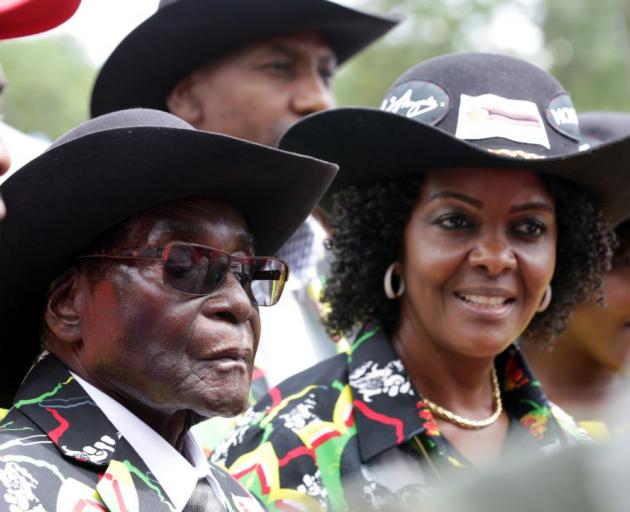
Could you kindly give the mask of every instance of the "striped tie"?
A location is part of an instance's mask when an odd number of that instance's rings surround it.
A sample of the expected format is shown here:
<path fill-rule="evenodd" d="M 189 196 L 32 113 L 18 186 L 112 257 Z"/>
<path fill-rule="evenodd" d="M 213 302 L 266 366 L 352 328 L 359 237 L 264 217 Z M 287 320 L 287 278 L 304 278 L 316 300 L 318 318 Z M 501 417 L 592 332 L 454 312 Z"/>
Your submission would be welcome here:
<path fill-rule="evenodd" d="M 183 512 L 223 512 L 226 510 L 218 500 L 206 478 L 201 478 L 198 482 L 188 502 L 183 509 Z"/>

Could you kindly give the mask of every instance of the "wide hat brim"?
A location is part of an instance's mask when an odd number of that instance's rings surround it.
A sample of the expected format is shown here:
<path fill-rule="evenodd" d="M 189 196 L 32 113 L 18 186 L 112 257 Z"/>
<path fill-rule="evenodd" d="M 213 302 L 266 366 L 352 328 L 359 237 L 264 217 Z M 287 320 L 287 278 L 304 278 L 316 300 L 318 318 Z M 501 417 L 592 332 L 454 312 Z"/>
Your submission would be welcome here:
<path fill-rule="evenodd" d="M 78 8 L 81 0 L 1 0 L 0 5 L 0 39 L 7 39 L 35 34 L 49 30 L 61 24 L 73 15 Z"/>
<path fill-rule="evenodd" d="M 16 172 L 0 188 L 9 213 L 0 225 L 0 323 L 3 327 L 5 349 L 11 343 L 11 357 L 2 369 L 4 390 L 15 390 L 38 351 L 37 341 L 48 286 L 57 275 L 73 264 L 74 260 L 96 237 L 130 216 L 162 203 L 186 197 L 208 197 L 229 201 L 241 211 L 254 237 L 257 255 L 270 255 L 275 253 L 305 219 L 318 202 L 336 172 L 336 165 L 224 136 L 190 129 L 143 127 L 113 129 L 83 136 L 52 148 Z"/>
<path fill-rule="evenodd" d="M 314 30 L 321 34 L 335 53 L 340 64 L 383 35 L 401 20 L 371 15 L 324 0 L 230 0 L 226 1 L 190 0 L 179 0 L 160 9 L 131 32 L 116 48 L 103 66 L 95 81 L 91 101 L 91 113 L 93 117 L 109 112 L 127 108 L 142 107 L 166 110 L 166 98 L 178 81 L 208 61 L 253 40 Z"/>
<path fill-rule="evenodd" d="M 514 169 L 529 169 L 558 177 L 577 185 L 589 193 L 598 206 L 602 207 L 609 222 L 614 225 L 630 217 L 630 137 L 610 141 L 593 148 L 560 156 L 532 159 L 501 155 L 491 151 L 524 146 L 499 138 L 483 141 L 489 148 L 460 139 L 441 129 L 390 112 L 365 108 L 340 108 L 310 115 L 298 122 L 285 133 L 279 144 L 280 148 L 335 162 L 341 167 L 337 176 L 325 195 L 322 204 L 329 210 L 334 193 L 351 185 L 360 185 L 410 175 L 418 175 L 430 168 L 469 167 L 484 167 Z"/>

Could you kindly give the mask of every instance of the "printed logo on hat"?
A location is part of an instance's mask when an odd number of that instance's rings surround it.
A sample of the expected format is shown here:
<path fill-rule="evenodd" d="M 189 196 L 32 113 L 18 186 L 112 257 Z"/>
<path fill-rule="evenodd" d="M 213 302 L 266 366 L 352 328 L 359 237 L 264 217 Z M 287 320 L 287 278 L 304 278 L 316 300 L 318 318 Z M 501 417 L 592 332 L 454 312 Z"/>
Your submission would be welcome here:
<path fill-rule="evenodd" d="M 517 142 L 540 145 L 550 150 L 550 145 L 544 123 L 536 103 L 530 101 L 509 99 L 492 94 L 473 96 L 462 94 L 460 98 L 460 106 L 455 136 L 461 139 L 475 140 L 493 138 L 503 138 Z"/>
<path fill-rule="evenodd" d="M 400 84 L 390 90 L 381 105 L 381 110 L 394 113 L 420 122 L 429 125 L 436 125 L 445 117 L 450 108 L 450 97 L 444 88 L 432 82 L 421 80 L 415 80 Z"/>
<path fill-rule="evenodd" d="M 579 127 L 578 117 L 570 96 L 566 93 L 561 93 L 550 100 L 545 113 L 547 121 L 556 131 L 569 138 L 578 142 L 582 142 L 582 138 Z"/>

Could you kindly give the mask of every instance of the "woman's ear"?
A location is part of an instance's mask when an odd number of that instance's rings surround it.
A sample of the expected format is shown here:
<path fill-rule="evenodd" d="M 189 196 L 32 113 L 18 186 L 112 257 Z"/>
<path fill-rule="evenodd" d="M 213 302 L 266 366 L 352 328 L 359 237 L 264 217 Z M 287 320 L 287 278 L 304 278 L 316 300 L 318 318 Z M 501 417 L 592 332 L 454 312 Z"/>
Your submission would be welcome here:
<path fill-rule="evenodd" d="M 80 291 L 79 281 L 81 281 L 80 276 L 76 268 L 73 268 L 68 271 L 60 278 L 55 281 L 52 292 L 48 296 L 45 313 L 45 321 L 50 331 L 55 337 L 63 342 L 74 343 L 81 339 Z"/>
<path fill-rule="evenodd" d="M 202 111 L 201 104 L 193 87 L 195 82 L 192 73 L 179 81 L 174 87 L 167 97 L 166 102 L 167 109 L 173 114 L 194 126 L 198 126 L 202 118 Z"/>

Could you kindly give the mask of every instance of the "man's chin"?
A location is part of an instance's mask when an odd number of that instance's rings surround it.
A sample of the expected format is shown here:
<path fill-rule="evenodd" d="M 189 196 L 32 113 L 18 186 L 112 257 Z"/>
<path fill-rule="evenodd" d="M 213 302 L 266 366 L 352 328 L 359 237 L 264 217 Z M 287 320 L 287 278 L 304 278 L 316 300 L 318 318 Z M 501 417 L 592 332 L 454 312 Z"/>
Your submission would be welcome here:
<path fill-rule="evenodd" d="M 249 405 L 249 394 L 248 392 L 241 396 L 237 396 L 231 395 L 231 401 L 229 396 L 224 396 L 218 403 L 215 396 L 210 402 L 205 404 L 202 411 L 198 411 L 198 413 L 206 418 L 219 417 L 232 417 L 237 416 L 244 412 Z"/>

